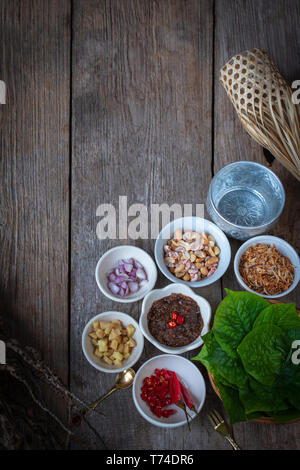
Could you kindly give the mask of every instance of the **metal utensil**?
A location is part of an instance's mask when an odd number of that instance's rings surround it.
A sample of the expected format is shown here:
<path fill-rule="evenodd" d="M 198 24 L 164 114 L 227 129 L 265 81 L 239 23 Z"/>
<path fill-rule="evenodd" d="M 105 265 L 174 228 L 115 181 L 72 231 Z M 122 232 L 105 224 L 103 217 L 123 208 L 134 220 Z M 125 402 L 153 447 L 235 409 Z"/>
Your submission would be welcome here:
<path fill-rule="evenodd" d="M 230 434 L 229 430 L 224 420 L 216 410 L 214 410 L 208 414 L 208 418 L 209 418 L 215 430 L 228 440 L 229 444 L 230 443 L 234 450 L 241 450 Z"/>
<path fill-rule="evenodd" d="M 119 389 L 125 389 L 129 388 L 132 384 L 135 376 L 135 371 L 131 368 L 129 368 L 117 374 L 114 386 L 110 390 L 95 401 L 89 405 L 89 407 L 85 409 L 78 415 L 74 416 L 71 420 L 71 425 L 77 425 L 81 424 L 82 420 L 86 418 L 91 411 L 96 409 L 96 408 L 100 403 L 114 392 Z"/>

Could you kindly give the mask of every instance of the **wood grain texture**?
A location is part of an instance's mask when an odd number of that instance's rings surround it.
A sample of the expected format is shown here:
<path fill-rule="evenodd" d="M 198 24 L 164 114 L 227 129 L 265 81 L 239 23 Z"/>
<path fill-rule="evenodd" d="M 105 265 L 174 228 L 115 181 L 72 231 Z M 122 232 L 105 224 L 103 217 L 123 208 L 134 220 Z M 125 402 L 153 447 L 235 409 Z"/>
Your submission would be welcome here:
<path fill-rule="evenodd" d="M 70 2 L 66 0 L 55 0 L 48 2 L 41 0 L 19 1 L 13 0 L 0 2 L 0 76 L 7 84 L 7 104 L 1 106 L 0 165 L 0 198 L 1 202 L 0 225 L 0 293 L 1 313 L 11 334 L 25 344 L 34 346 L 67 384 L 68 378 L 68 226 L 69 209 L 68 205 L 69 185 L 69 103 L 70 31 L 69 26 Z"/>
<path fill-rule="evenodd" d="M 99 241 L 96 236 L 96 207 L 102 203 L 111 203 L 117 208 L 119 195 L 128 195 L 128 205 L 136 202 L 143 203 L 149 208 L 151 203 L 204 203 L 211 174 L 211 141 L 213 5 L 211 1 L 193 0 L 186 2 L 176 0 L 159 2 L 150 0 L 98 1 L 75 0 L 74 4 L 73 85 L 72 259 L 71 352 L 71 389 L 91 401 L 112 386 L 113 376 L 95 371 L 84 358 L 81 349 L 81 335 L 85 323 L 93 314 L 113 309 L 127 312 L 138 320 L 141 303 L 130 305 L 118 304 L 105 298 L 96 286 L 94 272 L 98 259 L 108 248 L 127 241 Z M 139 415 L 133 404 L 130 391 L 120 391 L 106 401 L 104 406 L 105 418 L 93 418 L 109 449 L 169 449 L 226 448 L 226 443 L 210 429 L 204 413 L 193 424 L 193 434 L 182 428 L 170 431 L 154 428 Z M 211 302 L 214 309 L 220 299 L 220 287 L 214 286 L 200 291 Z M 127 240 L 153 254 L 154 240 Z M 160 353 L 146 341 L 144 353 L 137 367 L 145 360 Z M 168 283 L 160 275 L 157 288 Z M 212 392 L 208 397 L 207 406 L 216 400 Z"/>
<path fill-rule="evenodd" d="M 216 0 L 215 33 L 215 74 L 214 81 L 215 109 L 214 132 L 214 172 L 230 162 L 244 159 L 257 161 L 267 166 L 262 147 L 249 137 L 243 129 L 236 113 L 222 86 L 218 82 L 220 68 L 234 55 L 244 50 L 256 47 L 263 48 L 277 64 L 282 74 L 291 82 L 299 77 L 300 51 L 299 21 L 300 13 L 300 3 L 296 0 L 279 0 L 275 2 L 271 0 Z M 299 439 L 300 423 L 293 424 L 282 427 L 274 425 L 264 425 L 252 423 L 234 425 L 235 436 L 240 446 L 245 449 L 300 449 Z M 270 168 L 280 177 L 286 192 L 286 204 L 278 224 L 274 228 L 271 234 L 284 238 L 294 246 L 299 252 L 300 246 L 299 214 L 300 210 L 300 184 L 275 160 Z M 222 279 L 222 287 L 229 287 L 234 290 L 241 290 L 236 282 L 232 265 Z M 300 305 L 300 289 L 298 286 L 291 294 L 283 298 L 283 301 L 293 301 Z M 235 240 L 230 240 L 234 255 L 241 243 Z"/>
<path fill-rule="evenodd" d="M 0 79 L 7 83 L 7 105 L 0 105 L 0 308 L 10 332 L 24 343 L 35 346 L 66 383 L 70 366 L 70 388 L 86 401 L 93 400 L 113 385 L 113 376 L 96 372 L 84 359 L 81 348 L 81 335 L 86 322 L 96 313 L 114 309 L 126 312 L 138 320 L 141 303 L 126 305 L 109 301 L 99 291 L 93 276 L 97 261 L 106 250 L 121 243 L 136 244 L 153 255 L 154 240 L 99 240 L 96 235 L 98 204 L 111 203 L 117 208 L 119 195 L 128 195 L 128 204 L 143 203 L 149 208 L 152 203 L 204 203 L 212 174 L 228 162 L 246 158 L 266 164 L 262 150 L 244 131 L 224 90 L 218 82 L 219 69 L 233 55 L 246 48 L 264 47 L 289 81 L 300 78 L 299 0 L 106 0 L 1 0 L 0 5 Z M 133 404 L 130 391 L 121 391 L 108 398 L 103 409 L 105 416 L 94 416 L 91 421 L 103 436 L 109 449 L 230 449 L 229 445 L 212 429 L 205 412 L 214 407 L 220 409 L 219 401 L 207 380 L 207 398 L 201 417 L 193 422 L 191 434 L 184 428 L 171 431 L 154 428 L 141 418 Z M 275 426 L 247 423 L 234 426 L 235 439 L 243 449 L 299 449 L 299 425 Z M 287 198 L 283 214 L 273 232 L 300 250 L 299 183 L 275 161 L 271 166 L 285 186 Z M 214 311 L 222 297 L 222 286 L 239 290 L 231 268 L 220 283 L 196 291 L 209 300 Z M 144 353 L 136 367 L 159 352 L 146 341 Z M 82 436 L 93 448 L 101 448 L 87 427 L 82 426 Z M 300 288 L 283 300 L 300 302 Z M 169 282 L 160 274 L 156 286 L 165 286 Z M 233 257 L 240 243 L 231 239 Z M 70 365 L 68 361 L 69 312 L 70 316 Z M 71 290 L 71 305 L 67 304 L 69 286 Z M 71 235 L 71 253 L 67 252 Z M 72 48 L 72 71 L 69 65 Z M 70 273 L 68 267 L 69 254 L 71 258 Z M 72 134 L 69 127 L 71 110 Z"/>

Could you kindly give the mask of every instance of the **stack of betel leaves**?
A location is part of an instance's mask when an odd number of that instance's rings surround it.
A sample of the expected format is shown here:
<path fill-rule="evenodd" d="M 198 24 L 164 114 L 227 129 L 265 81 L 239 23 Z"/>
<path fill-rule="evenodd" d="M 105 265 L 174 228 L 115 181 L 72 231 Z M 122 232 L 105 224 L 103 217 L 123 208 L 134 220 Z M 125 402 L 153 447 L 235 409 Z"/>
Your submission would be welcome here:
<path fill-rule="evenodd" d="M 219 305 L 216 312 L 212 330 L 203 336 L 204 344 L 198 356 L 193 359 L 201 361 L 213 377 L 214 382 L 220 393 L 225 408 L 229 416 L 231 424 L 264 416 L 268 416 L 281 423 L 300 417 L 300 366 L 295 342 L 300 339 L 300 319 L 294 304 L 270 303 L 258 295 L 246 292 L 234 292 L 226 289 L 227 295 Z"/>

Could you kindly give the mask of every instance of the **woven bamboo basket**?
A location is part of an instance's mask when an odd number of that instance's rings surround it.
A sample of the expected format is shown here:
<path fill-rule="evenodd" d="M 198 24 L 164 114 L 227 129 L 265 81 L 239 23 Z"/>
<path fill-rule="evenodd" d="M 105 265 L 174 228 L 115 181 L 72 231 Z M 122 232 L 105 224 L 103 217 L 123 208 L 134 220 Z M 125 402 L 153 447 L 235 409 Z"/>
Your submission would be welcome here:
<path fill-rule="evenodd" d="M 267 424 L 278 424 L 275 420 L 271 418 L 266 416 L 262 416 L 262 417 L 254 419 L 251 421 L 255 422 Z M 219 391 L 214 382 L 214 379 L 212 375 L 208 371 L 208 374 L 209 380 L 213 389 L 217 396 L 221 399 L 221 397 Z M 285 424 L 290 424 L 292 423 L 299 422 L 300 418 L 296 418 L 296 419 L 288 421 L 289 422 Z M 279 301 L 271 300 L 268 301 L 271 303 L 280 303 Z M 297 308 L 297 311 L 300 318 L 300 309 Z"/>
<path fill-rule="evenodd" d="M 220 80 L 233 104 L 244 128 L 257 142 L 267 149 L 300 181 L 300 107 L 293 103 L 292 96 L 293 92 L 287 82 L 281 75 L 276 65 L 262 49 L 252 49 L 241 53 L 233 57 L 220 71 Z"/>

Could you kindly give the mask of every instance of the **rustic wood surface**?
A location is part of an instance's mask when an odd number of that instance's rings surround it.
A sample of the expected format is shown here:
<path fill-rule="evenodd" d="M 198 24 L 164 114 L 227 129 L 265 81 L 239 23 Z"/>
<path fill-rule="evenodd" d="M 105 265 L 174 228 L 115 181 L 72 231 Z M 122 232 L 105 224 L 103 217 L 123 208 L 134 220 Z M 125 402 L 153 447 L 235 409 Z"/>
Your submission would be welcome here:
<path fill-rule="evenodd" d="M 10 1 L 2 0 L 0 4 L 0 75 L 7 85 L 7 105 L 1 105 L 0 144 L 0 257 L 1 268 L 0 289 L 1 315 L 12 336 L 42 352 L 43 356 L 64 380 L 68 380 L 68 274 L 69 202 L 69 165 L 70 63 L 70 2 L 59 0 Z M 54 407 L 60 409 L 60 404 L 56 401 Z"/>
<path fill-rule="evenodd" d="M 269 55 L 278 65 L 282 74 L 291 82 L 299 76 L 300 54 L 300 39 L 298 23 L 300 16 L 300 3 L 296 0 L 291 1 L 253 0 L 244 0 L 232 1 L 222 0 L 216 2 L 215 49 L 215 69 L 217 73 L 228 59 L 240 51 L 254 47 L 260 47 L 268 51 Z M 214 93 L 215 98 L 214 143 L 214 171 L 218 171 L 225 163 L 244 159 L 257 161 L 263 164 L 267 164 L 262 148 L 251 139 L 242 128 L 232 105 L 219 81 L 216 75 Z M 234 434 L 242 448 L 252 449 L 285 448 L 299 448 L 299 423 L 286 426 L 283 431 L 276 425 L 265 425 L 254 423 L 243 423 L 234 425 Z M 279 222 L 275 227 L 272 234 L 284 238 L 294 246 L 299 253 L 300 248 L 299 225 L 300 199 L 300 184 L 275 160 L 271 168 L 280 177 L 286 192 L 286 204 Z M 222 287 L 229 287 L 235 290 L 239 289 L 232 266 L 222 279 Z M 299 286 L 289 295 L 284 297 L 284 301 L 293 301 L 300 305 L 300 290 Z M 231 244 L 234 256 L 240 245 L 238 241 L 231 240 Z"/>
<path fill-rule="evenodd" d="M 81 336 L 84 325 L 94 314 L 111 309 L 127 312 L 138 320 L 141 303 L 119 304 L 109 300 L 101 294 L 95 282 L 94 273 L 97 261 L 106 250 L 119 244 L 134 244 L 153 254 L 154 240 L 99 240 L 96 235 L 97 207 L 103 203 L 112 203 L 117 209 L 119 196 L 127 196 L 129 204 L 189 204 L 204 203 L 211 178 L 225 163 L 243 159 L 255 160 L 267 165 L 262 149 L 245 133 L 225 92 L 219 82 L 219 69 L 233 55 L 246 48 L 263 47 L 277 63 L 281 71 L 290 81 L 299 78 L 300 40 L 299 30 L 300 4 L 297 0 L 28 0 L 0 0 L 0 79 L 5 81 L 8 89 L 7 104 L 1 106 L 0 153 L 1 261 L 0 294 L 1 310 L 13 335 L 37 348 L 73 391 L 86 401 L 92 401 L 113 385 L 113 375 L 96 372 L 84 358 L 81 349 Z M 118 391 L 101 405 L 105 415 L 90 418 L 110 449 L 230 449 L 229 445 L 212 429 L 205 412 L 214 407 L 222 410 L 220 401 L 211 388 L 204 369 L 200 367 L 207 380 L 207 399 L 201 416 L 193 422 L 191 434 L 184 427 L 170 431 L 155 428 L 142 419 L 133 405 L 130 391 Z M 234 425 L 234 437 L 243 449 L 300 449 L 299 424 L 281 426 L 246 423 Z M 300 185 L 276 161 L 271 166 L 284 183 L 287 199 L 283 214 L 273 233 L 286 239 L 299 251 L 300 245 L 299 227 Z M 197 291 L 209 300 L 214 311 L 223 296 L 223 287 L 238 289 L 231 267 L 221 281 Z M 92 448 L 103 448 L 84 424 L 79 432 Z M 137 367 L 159 351 L 145 340 L 145 349 Z M 299 287 L 285 300 L 300 302 Z M 160 273 L 156 287 L 167 285 L 167 281 Z M 230 239 L 234 254 L 240 243 Z"/>

